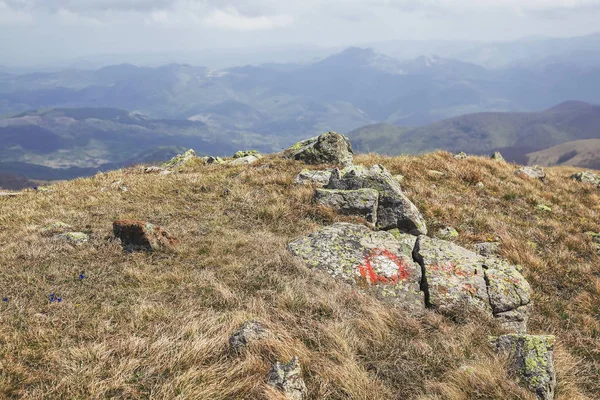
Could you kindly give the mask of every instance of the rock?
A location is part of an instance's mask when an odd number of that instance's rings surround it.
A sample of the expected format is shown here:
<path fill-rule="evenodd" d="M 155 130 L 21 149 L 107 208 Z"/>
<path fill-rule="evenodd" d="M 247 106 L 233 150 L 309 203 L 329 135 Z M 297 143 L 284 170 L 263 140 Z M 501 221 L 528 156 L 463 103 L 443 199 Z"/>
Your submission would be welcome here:
<path fill-rule="evenodd" d="M 454 155 L 454 157 L 455 159 L 462 160 L 467 158 L 468 157 L 466 153 L 465 152 L 461 152 Z"/>
<path fill-rule="evenodd" d="M 328 184 L 333 170 L 324 170 L 320 171 L 304 169 L 297 176 L 294 181 L 294 184 L 313 184 L 318 187 L 323 187 Z"/>
<path fill-rule="evenodd" d="M 248 150 L 246 151 L 240 151 L 236 152 L 233 156 L 234 159 L 243 158 L 250 156 L 255 156 L 256 158 L 260 158 L 260 155 L 258 151 L 256 150 Z"/>
<path fill-rule="evenodd" d="M 455 228 L 451 227 L 447 227 L 440 229 L 438 232 L 438 237 L 442 238 L 443 239 L 453 239 L 458 237 L 459 235 L 458 231 Z"/>
<path fill-rule="evenodd" d="M 396 179 L 399 183 L 402 183 L 404 179 L 404 176 L 400 174 L 398 174 L 393 176 L 395 180 Z"/>
<path fill-rule="evenodd" d="M 475 246 L 476 252 L 480 255 L 487 258 L 488 257 L 495 256 L 497 253 L 499 249 L 500 243 L 498 242 L 484 242 L 480 243 L 477 243 Z"/>
<path fill-rule="evenodd" d="M 430 238 L 426 236 L 420 236 L 416 243 L 414 254 L 415 258 L 423 268 L 425 272 L 424 282 L 427 291 L 426 300 L 430 307 L 444 311 L 454 311 L 462 308 L 466 305 L 472 306 L 486 313 L 491 315 L 491 311 L 483 267 L 482 258 L 476 254 L 455 244 L 438 239 Z"/>
<path fill-rule="evenodd" d="M 0 192 L 0 198 L 5 197 L 16 197 L 22 195 L 22 192 Z"/>
<path fill-rule="evenodd" d="M 248 321 L 241 325 L 230 338 L 229 341 L 230 348 L 233 352 L 238 354 L 242 352 L 251 342 L 271 337 L 272 335 L 258 321 Z"/>
<path fill-rule="evenodd" d="M 329 132 L 322 135 L 296 143 L 296 144 L 284 151 L 284 157 L 302 161 L 308 164 L 336 164 L 344 166 L 352 165 L 353 161 L 353 151 L 349 139 L 343 135 L 333 132 Z"/>
<path fill-rule="evenodd" d="M 441 177 L 445 176 L 445 173 L 440 171 L 434 170 L 427 170 L 426 172 L 431 176 L 437 177 Z"/>
<path fill-rule="evenodd" d="M 162 165 L 165 168 L 172 168 L 181 166 L 196 158 L 196 154 L 193 149 L 188 149 L 185 153 L 177 155 L 178 156 L 173 157 L 170 161 L 166 162 Z"/>
<path fill-rule="evenodd" d="M 59 222 L 54 222 L 46 225 L 39 230 L 41 234 L 46 236 L 50 236 L 71 231 L 74 229 L 70 225 L 63 222 L 57 221 Z"/>
<path fill-rule="evenodd" d="M 478 189 L 482 189 L 485 188 L 485 184 L 484 186 L 483 182 L 479 182 L 475 185 Z"/>
<path fill-rule="evenodd" d="M 148 251 L 167 250 L 175 250 L 179 244 L 178 240 L 161 227 L 144 221 L 126 220 L 118 220 L 113 223 L 113 230 L 115 237 L 120 238 L 124 248 L 129 251 L 142 250 Z"/>
<path fill-rule="evenodd" d="M 373 189 L 344 190 L 326 189 L 317 189 L 315 193 L 315 203 L 333 208 L 341 214 L 346 215 L 354 215 L 362 217 L 374 224 L 377 220 L 377 213 L 379 193 Z"/>
<path fill-rule="evenodd" d="M 589 236 L 595 244 L 600 244 L 600 233 L 597 233 L 589 231 L 590 232 L 585 232 L 585 235 Z"/>
<path fill-rule="evenodd" d="M 524 383 L 531 391 L 535 392 L 538 398 L 544 400 L 552 400 L 554 397 L 554 392 L 556 384 L 556 375 L 553 360 L 553 354 L 555 337 L 550 335 L 540 335 L 511 334 L 489 339 L 493 345 L 500 352 L 508 354 L 512 363 L 511 367 Z"/>
<path fill-rule="evenodd" d="M 551 208 L 547 206 L 542 204 L 538 204 L 536 207 L 537 210 L 543 212 L 552 212 L 552 210 Z"/>
<path fill-rule="evenodd" d="M 597 174 L 588 171 L 584 171 L 584 172 L 577 173 L 571 176 L 571 179 L 579 182 L 600 185 L 600 176 Z"/>
<path fill-rule="evenodd" d="M 230 165 L 234 166 L 243 165 L 247 165 L 252 164 L 259 160 L 259 157 L 258 157 L 254 155 L 248 155 L 248 156 L 237 158 L 229 162 Z"/>
<path fill-rule="evenodd" d="M 421 267 L 413 261 L 412 254 L 414 237 L 397 232 L 399 237 L 409 237 L 399 241 L 393 234 L 383 231 L 374 232 L 362 225 L 338 223 L 322 229 L 288 245 L 289 250 L 309 267 L 326 273 L 351 285 L 360 287 L 379 298 L 396 304 L 419 308 L 423 308 L 423 295 L 420 291 Z"/>
<path fill-rule="evenodd" d="M 353 166 L 338 170 L 334 170 L 326 188 L 331 189 L 344 190 L 373 189 L 379 191 L 379 196 L 376 225 L 378 229 L 387 230 L 397 228 L 404 232 L 415 235 L 426 234 L 427 230 L 424 219 L 419 211 L 411 201 L 404 195 L 398 182 L 386 169 L 379 165 L 375 165 L 370 168 L 359 166 Z"/>
<path fill-rule="evenodd" d="M 224 160 L 220 157 L 219 157 L 208 156 L 204 157 L 199 158 L 206 164 L 223 164 L 224 162 Z"/>
<path fill-rule="evenodd" d="M 516 175 L 524 178 L 537 179 L 543 182 L 547 182 L 547 178 L 546 174 L 542 168 L 536 165 L 534 166 L 525 166 L 515 171 Z"/>
<path fill-rule="evenodd" d="M 267 384 L 276 388 L 283 393 L 286 399 L 295 400 L 302 400 L 306 395 L 307 389 L 302 377 L 302 372 L 298 357 L 294 356 L 289 363 L 281 363 L 278 361 L 273 365 L 267 377 Z"/>
<path fill-rule="evenodd" d="M 505 161 L 505 160 L 501 153 L 497 151 L 490 156 L 491 159 L 498 161 Z"/>
<path fill-rule="evenodd" d="M 66 232 L 68 233 L 64 233 L 53 236 L 57 239 L 61 240 L 66 241 L 71 244 L 77 246 L 81 245 L 89 241 L 89 236 L 86 234 L 82 232 Z"/>
<path fill-rule="evenodd" d="M 152 174 L 167 175 L 173 172 L 169 170 L 161 167 L 155 166 L 149 166 L 151 167 L 147 167 L 144 169 L 144 173 Z"/>

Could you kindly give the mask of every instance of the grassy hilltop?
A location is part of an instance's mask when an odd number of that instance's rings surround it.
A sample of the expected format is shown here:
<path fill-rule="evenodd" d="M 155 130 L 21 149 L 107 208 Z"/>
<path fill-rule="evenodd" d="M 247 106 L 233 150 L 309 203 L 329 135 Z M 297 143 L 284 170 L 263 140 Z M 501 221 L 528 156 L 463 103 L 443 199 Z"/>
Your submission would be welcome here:
<path fill-rule="evenodd" d="M 178 173 L 162 176 L 147 174 L 137 167 L 54 184 L 49 192 L 27 191 L 16 197 L 0 197 L 0 296 L 6 300 L 0 303 L 0 398 L 63 399 L 279 399 L 280 395 L 264 383 L 272 361 L 299 356 L 310 399 L 534 399 L 508 372 L 506 359 L 496 355 L 488 342 L 488 335 L 501 333 L 495 321 L 442 315 L 429 310 L 415 315 L 393 308 L 353 288 L 303 266 L 286 251 L 287 243 L 335 221 L 365 222 L 357 218 L 343 217 L 312 203 L 313 188 L 291 184 L 305 164 L 269 156 L 250 166 L 189 164 Z M 477 157 L 457 160 L 444 151 L 416 157 L 356 156 L 356 164 L 382 164 L 394 174 L 404 174 L 403 189 L 424 215 L 431 232 L 449 224 L 461 232 L 456 242 L 470 249 L 477 242 L 501 239 L 501 256 L 520 266 L 532 287 L 534 308 L 529 324 L 530 333 L 554 333 L 558 338 L 555 360 L 558 376 L 557 399 L 596 399 L 600 390 L 600 257 L 586 231 L 600 232 L 600 192 L 596 187 L 569 180 L 576 168 L 548 167 L 548 184 L 514 176 L 515 165 Z M 177 253 L 125 253 L 112 236 L 112 221 L 124 218 L 143 219 L 163 226 L 182 241 Z M 233 356 L 228 350 L 228 337 L 247 319 L 259 319 L 275 336 L 251 345 L 244 357 Z M 39 234 L 42 226 L 59 220 L 91 234 L 90 242 L 78 247 Z M 48 301 L 50 294 L 62 298 L 61 303 Z M 538 209 L 539 204 L 551 207 L 551 212 Z"/>

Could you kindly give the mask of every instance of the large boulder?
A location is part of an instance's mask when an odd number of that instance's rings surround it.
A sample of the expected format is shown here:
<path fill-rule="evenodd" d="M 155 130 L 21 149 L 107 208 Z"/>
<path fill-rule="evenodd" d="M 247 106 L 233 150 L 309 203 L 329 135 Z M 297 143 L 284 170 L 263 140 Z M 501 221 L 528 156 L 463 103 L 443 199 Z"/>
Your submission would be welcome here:
<path fill-rule="evenodd" d="M 118 220 L 113 223 L 113 230 L 115 237 L 120 239 L 123 246 L 126 250 L 131 251 L 141 250 L 144 251 L 170 250 L 175 250 L 179 244 L 178 239 L 173 236 L 161 227 L 145 221 L 127 220 Z"/>
<path fill-rule="evenodd" d="M 305 398 L 307 390 L 306 386 L 302 378 L 302 372 L 300 363 L 297 357 L 293 357 L 289 363 L 282 363 L 278 361 L 274 363 L 267 377 L 267 384 L 281 391 L 286 399 L 293 400 L 301 400 Z"/>
<path fill-rule="evenodd" d="M 571 179 L 579 182 L 600 185 L 600 175 L 588 171 L 584 171 L 584 172 L 577 173 L 571 176 Z"/>
<path fill-rule="evenodd" d="M 553 353 L 555 337 L 550 335 L 540 335 L 510 334 L 495 338 L 491 338 L 491 342 L 498 351 L 509 355 L 511 362 L 511 367 L 529 389 L 536 393 L 537 397 L 542 400 L 552 400 L 554 397 L 554 391 L 556 384 L 556 375 L 553 360 Z"/>
<path fill-rule="evenodd" d="M 308 164 L 336 164 L 344 166 L 353 164 L 353 151 L 349 139 L 343 135 L 333 132 L 329 132 L 319 136 L 301 141 L 284 151 L 284 156 L 293 159 L 303 161 Z"/>
<path fill-rule="evenodd" d="M 373 189 L 344 190 L 326 189 L 317 189 L 315 192 L 315 199 L 316 203 L 330 207 L 345 215 L 355 215 L 363 217 L 368 221 L 374 224 L 377 219 L 377 213 L 379 193 Z"/>
<path fill-rule="evenodd" d="M 534 165 L 536 166 L 525 166 L 518 169 L 515 174 L 523 178 L 533 179 L 537 179 L 543 182 L 547 182 L 547 177 L 545 172 L 540 166 Z"/>
<path fill-rule="evenodd" d="M 351 285 L 358 286 L 380 298 L 396 304 L 420 308 L 424 306 L 420 285 L 422 273 L 419 265 L 413 261 L 412 254 L 415 238 L 409 234 L 407 240 L 398 240 L 393 234 L 383 231 L 374 232 L 362 225 L 339 223 L 322 229 L 288 245 L 291 252 L 309 267 L 329 274 L 334 277 Z"/>
<path fill-rule="evenodd" d="M 352 166 L 339 170 L 334 170 L 326 188 L 331 189 L 344 190 L 373 189 L 377 190 L 379 194 L 376 225 L 378 229 L 387 230 L 397 228 L 404 232 L 416 235 L 423 235 L 428 233 L 424 219 L 418 209 L 403 193 L 399 183 L 385 168 L 379 165 L 375 165 L 370 168 L 359 166 Z"/>
<path fill-rule="evenodd" d="M 495 257 L 483 257 L 448 241 L 421 236 L 417 240 L 414 252 L 414 257 L 424 269 L 424 285 L 428 306 L 443 311 L 459 310 L 467 306 L 493 317 L 507 330 L 513 332 L 525 332 L 531 303 L 529 284 L 515 266 L 510 265 L 505 261 Z"/>
<path fill-rule="evenodd" d="M 329 182 L 333 170 L 330 169 L 326 170 L 315 170 L 303 169 L 296 177 L 293 184 L 308 185 L 314 185 L 318 187 L 322 187 L 326 186 Z"/>

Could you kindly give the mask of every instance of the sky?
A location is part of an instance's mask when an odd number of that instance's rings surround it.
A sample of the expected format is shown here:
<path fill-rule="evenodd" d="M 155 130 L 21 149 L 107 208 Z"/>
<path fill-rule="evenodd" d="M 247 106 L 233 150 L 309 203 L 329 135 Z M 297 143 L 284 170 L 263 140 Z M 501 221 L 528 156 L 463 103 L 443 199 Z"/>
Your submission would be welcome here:
<path fill-rule="evenodd" d="M 223 48 L 257 48 L 295 46 L 334 47 L 394 40 L 453 40 L 504 41 L 533 36 L 552 36 L 559 37 L 584 35 L 600 30 L 597 23 L 600 19 L 600 0 L 0 0 L 0 65 L 22 65 L 48 63 L 102 54 L 181 52 Z"/>

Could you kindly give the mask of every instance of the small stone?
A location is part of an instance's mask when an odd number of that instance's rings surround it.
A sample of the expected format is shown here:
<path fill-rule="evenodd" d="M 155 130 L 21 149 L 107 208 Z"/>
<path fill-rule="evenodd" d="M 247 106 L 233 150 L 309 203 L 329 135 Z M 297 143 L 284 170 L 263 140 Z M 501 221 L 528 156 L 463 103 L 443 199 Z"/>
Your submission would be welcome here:
<path fill-rule="evenodd" d="M 540 166 L 534 165 L 536 166 L 526 166 L 518 169 L 515 173 L 518 176 L 523 177 L 521 178 L 537 179 L 543 182 L 547 182 L 547 176 L 544 170 Z"/>
<path fill-rule="evenodd" d="M 256 321 L 248 321 L 241 325 L 230 338 L 229 341 L 230 349 L 235 353 L 240 354 L 251 342 L 271 337 L 271 333 L 264 328 L 263 325 Z"/>
<path fill-rule="evenodd" d="M 466 153 L 465 152 L 461 152 L 454 155 L 454 157 L 455 159 L 462 160 L 467 158 L 468 157 Z"/>
<path fill-rule="evenodd" d="M 220 157 L 206 156 L 208 157 L 201 157 L 201 160 L 203 160 L 205 164 L 223 164 L 225 161 Z"/>
<path fill-rule="evenodd" d="M 304 169 L 297 175 L 294 181 L 294 184 L 298 184 L 307 185 L 311 184 L 318 187 L 322 187 L 326 186 L 329 182 L 333 170 L 330 169 L 326 170 L 312 170 Z"/>
<path fill-rule="evenodd" d="M 172 173 L 173 172 L 169 170 L 161 167 L 155 166 L 149 166 L 151 167 L 147 167 L 144 169 L 144 173 L 150 174 L 154 174 L 165 175 Z"/>
<path fill-rule="evenodd" d="M 258 157 L 254 155 L 248 155 L 248 156 L 237 158 L 229 162 L 229 164 L 233 166 L 246 165 L 252 164 L 259 160 L 259 157 Z"/>
<path fill-rule="evenodd" d="M 441 177 L 445 176 L 445 173 L 440 171 L 434 170 L 428 170 L 426 171 L 430 176 Z"/>
<path fill-rule="evenodd" d="M 276 388 L 283 393 L 287 400 L 301 400 L 305 398 L 307 391 L 306 386 L 302 378 L 302 372 L 298 357 L 294 356 L 289 363 L 282 363 L 278 361 L 272 365 L 272 367 L 267 377 L 267 384 Z"/>
<path fill-rule="evenodd" d="M 449 239 L 453 239 L 458 237 L 459 235 L 458 231 L 455 228 L 451 227 L 447 227 L 440 229 L 438 232 L 438 237 L 448 240 Z"/>
<path fill-rule="evenodd" d="M 475 185 L 478 189 L 482 189 L 485 188 L 485 184 L 484 186 L 483 182 L 479 182 Z"/>
<path fill-rule="evenodd" d="M 488 257 L 496 256 L 499 250 L 500 244 L 499 242 L 483 242 L 481 243 L 477 243 L 475 246 L 476 252 L 480 255 L 487 258 Z"/>
<path fill-rule="evenodd" d="M 536 207 L 537 210 L 543 212 L 552 212 L 552 210 L 551 208 L 547 206 L 542 204 L 538 204 Z"/>
<path fill-rule="evenodd" d="M 163 228 L 145 221 L 125 220 L 120 220 L 113 223 L 113 230 L 115 237 L 120 239 L 124 248 L 129 251 L 136 251 L 140 250 L 145 251 L 170 250 L 175 250 L 179 244 L 178 239 L 171 235 Z"/>
<path fill-rule="evenodd" d="M 542 400 L 552 400 L 554 397 L 554 392 L 556 384 L 556 375 L 553 360 L 553 354 L 555 337 L 550 335 L 509 334 L 503 336 L 490 338 L 490 341 L 497 351 L 508 354 L 512 362 L 511 367 L 525 385 Z"/>
<path fill-rule="evenodd" d="M 53 236 L 57 239 L 61 240 L 66 241 L 71 244 L 77 246 L 81 245 L 89 241 L 89 235 L 86 234 L 82 232 L 69 232 Z"/>
<path fill-rule="evenodd" d="M 497 151 L 490 156 L 491 159 L 498 161 L 505 161 L 505 160 L 501 153 Z"/>
<path fill-rule="evenodd" d="M 577 173 L 571 176 L 571 179 L 579 182 L 600 185 L 600 175 L 588 171 L 584 171 L 584 172 Z"/>
<path fill-rule="evenodd" d="M 377 211 L 379 194 L 376 190 L 372 189 L 344 190 L 326 189 L 317 189 L 315 192 L 315 199 L 316 203 L 322 205 L 333 208 L 341 214 L 346 215 L 353 215 L 362 217 L 373 224 L 377 221 Z"/>
<path fill-rule="evenodd" d="M 234 159 L 242 158 L 250 156 L 255 156 L 256 158 L 260 158 L 260 155 L 258 151 L 256 150 L 247 150 L 245 151 L 240 151 L 236 152 L 233 156 Z"/>
<path fill-rule="evenodd" d="M 188 149 L 185 153 L 177 155 L 169 161 L 164 163 L 162 166 L 165 168 L 170 168 L 179 167 L 189 162 L 195 158 L 196 158 L 196 154 L 193 149 Z"/>
<path fill-rule="evenodd" d="M 284 157 L 302 161 L 308 164 L 336 164 L 344 166 L 352 165 L 353 161 L 353 152 L 350 141 L 346 136 L 333 132 L 329 132 L 322 135 L 299 142 L 294 145 L 283 152 Z"/>
<path fill-rule="evenodd" d="M 399 174 L 395 175 L 394 174 L 394 179 L 400 183 L 402 183 L 405 177 L 403 175 Z"/>

